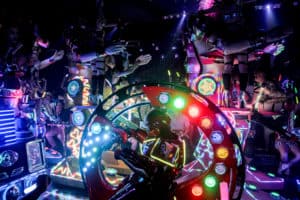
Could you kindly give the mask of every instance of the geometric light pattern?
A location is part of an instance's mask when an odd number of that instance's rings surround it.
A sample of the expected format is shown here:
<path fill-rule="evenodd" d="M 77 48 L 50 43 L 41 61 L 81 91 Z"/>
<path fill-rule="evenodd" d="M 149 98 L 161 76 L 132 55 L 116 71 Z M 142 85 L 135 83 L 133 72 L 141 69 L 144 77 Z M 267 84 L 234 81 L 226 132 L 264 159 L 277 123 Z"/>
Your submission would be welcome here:
<path fill-rule="evenodd" d="M 217 84 L 215 80 L 213 78 L 209 77 L 204 77 L 206 78 L 201 79 L 197 85 L 197 91 L 201 94 L 205 96 L 213 95 L 215 92 L 217 88 Z"/>

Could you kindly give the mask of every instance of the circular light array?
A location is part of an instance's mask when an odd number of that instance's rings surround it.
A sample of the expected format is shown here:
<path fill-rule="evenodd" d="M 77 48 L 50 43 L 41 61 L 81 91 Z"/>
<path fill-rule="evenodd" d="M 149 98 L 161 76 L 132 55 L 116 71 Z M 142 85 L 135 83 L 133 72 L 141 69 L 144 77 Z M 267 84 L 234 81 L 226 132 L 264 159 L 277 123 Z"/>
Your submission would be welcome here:
<path fill-rule="evenodd" d="M 205 77 L 203 78 L 198 82 L 197 87 L 197 91 L 201 94 L 206 95 L 204 96 L 209 96 L 214 94 L 217 88 L 217 84 L 215 80 L 211 77 Z"/>
<path fill-rule="evenodd" d="M 72 118 L 72 123 L 76 126 L 82 126 L 84 124 L 85 120 L 85 114 L 81 111 L 75 111 L 74 113 L 73 111 Z"/>
<path fill-rule="evenodd" d="M 67 87 L 67 91 L 69 95 L 73 97 L 77 96 L 77 95 L 80 91 L 80 84 L 78 80 L 73 80 L 71 81 L 70 81 Z"/>

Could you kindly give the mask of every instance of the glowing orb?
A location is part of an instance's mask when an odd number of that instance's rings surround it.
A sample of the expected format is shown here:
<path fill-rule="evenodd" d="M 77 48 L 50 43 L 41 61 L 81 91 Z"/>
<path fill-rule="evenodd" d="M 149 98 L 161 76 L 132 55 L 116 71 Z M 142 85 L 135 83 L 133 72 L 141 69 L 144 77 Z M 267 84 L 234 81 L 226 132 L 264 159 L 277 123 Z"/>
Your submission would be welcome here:
<path fill-rule="evenodd" d="M 186 104 L 185 99 L 181 97 L 177 97 L 174 101 L 174 106 L 176 109 L 180 109 L 184 108 L 185 104 Z"/>
<path fill-rule="evenodd" d="M 83 112 L 81 111 L 75 111 L 74 113 L 73 111 L 72 118 L 72 123 L 76 126 L 82 126 L 84 124 L 85 120 L 85 116 Z"/>
<path fill-rule="evenodd" d="M 224 136 L 221 131 L 213 131 L 211 134 L 210 139 L 211 137 L 211 142 L 215 144 L 221 144 L 223 142 L 224 138 Z"/>
<path fill-rule="evenodd" d="M 217 87 L 217 83 L 216 82 L 213 78 L 209 77 L 204 77 L 206 78 L 201 79 L 197 85 L 197 90 L 199 93 L 204 95 L 207 96 L 213 95 L 215 92 Z"/>
<path fill-rule="evenodd" d="M 99 134 L 100 133 L 102 129 L 100 123 L 98 122 L 94 122 L 91 126 L 91 132 L 94 134 Z"/>
<path fill-rule="evenodd" d="M 188 110 L 189 116 L 193 118 L 195 118 L 199 116 L 200 114 L 200 110 L 198 106 L 196 105 L 191 105 Z"/>
<path fill-rule="evenodd" d="M 165 92 L 163 92 L 159 95 L 158 99 L 161 104 L 167 104 L 169 102 L 170 98 L 169 94 Z"/>
<path fill-rule="evenodd" d="M 212 121 L 208 118 L 204 118 L 202 119 L 200 124 L 202 128 L 208 129 L 212 127 Z"/>
<path fill-rule="evenodd" d="M 80 85 L 79 81 L 77 80 L 74 80 L 70 81 L 67 87 L 67 91 L 69 95 L 73 97 L 77 96 L 80 91 L 81 86 Z"/>
<path fill-rule="evenodd" d="M 194 185 L 192 188 L 192 194 L 195 196 L 201 196 L 203 194 L 203 190 L 201 186 L 197 184 L 198 185 Z"/>
<path fill-rule="evenodd" d="M 226 172 L 226 166 L 222 163 L 217 163 L 214 170 L 215 170 L 215 172 L 219 175 L 224 175 Z"/>
<path fill-rule="evenodd" d="M 207 187 L 212 188 L 216 186 L 217 182 L 215 177 L 211 176 L 207 176 L 204 181 L 204 182 Z"/>
<path fill-rule="evenodd" d="M 218 157 L 222 159 L 226 159 L 229 155 L 229 153 L 228 149 L 224 147 L 221 147 L 217 149 L 216 153 Z"/>

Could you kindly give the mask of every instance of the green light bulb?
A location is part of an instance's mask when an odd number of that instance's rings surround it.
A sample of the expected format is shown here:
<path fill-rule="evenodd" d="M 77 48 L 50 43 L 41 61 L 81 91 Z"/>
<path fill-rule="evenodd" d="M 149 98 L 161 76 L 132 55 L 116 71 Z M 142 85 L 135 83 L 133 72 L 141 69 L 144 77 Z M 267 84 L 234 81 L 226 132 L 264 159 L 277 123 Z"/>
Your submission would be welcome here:
<path fill-rule="evenodd" d="M 177 97 L 174 101 L 174 106 L 176 109 L 180 109 L 184 108 L 185 104 L 186 104 L 185 99 L 181 97 Z"/>
<path fill-rule="evenodd" d="M 206 186 L 211 188 L 215 187 L 217 183 L 215 177 L 211 176 L 207 176 L 204 181 L 204 182 Z"/>

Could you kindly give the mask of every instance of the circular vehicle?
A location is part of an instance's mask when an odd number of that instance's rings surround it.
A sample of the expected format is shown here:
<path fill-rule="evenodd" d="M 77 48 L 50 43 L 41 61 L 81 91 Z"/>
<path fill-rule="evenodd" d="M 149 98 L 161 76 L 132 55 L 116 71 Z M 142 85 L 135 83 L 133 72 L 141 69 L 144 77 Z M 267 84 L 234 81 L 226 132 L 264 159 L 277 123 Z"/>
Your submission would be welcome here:
<path fill-rule="evenodd" d="M 104 100 L 95 110 L 88 121 L 83 134 L 80 147 L 80 169 L 91 200 L 102 199 L 175 199 L 179 200 L 194 199 L 240 199 L 242 193 L 245 175 L 245 165 L 240 143 L 230 123 L 221 111 L 211 102 L 206 97 L 187 88 L 167 83 L 141 83 L 121 89 Z M 153 124 L 146 123 L 149 115 L 155 109 L 162 111 L 170 117 L 170 121 L 164 117 L 158 116 L 157 120 L 153 120 Z M 158 129 L 161 124 L 171 129 L 167 133 L 173 135 L 171 139 L 159 134 L 153 135 L 151 130 Z"/>

